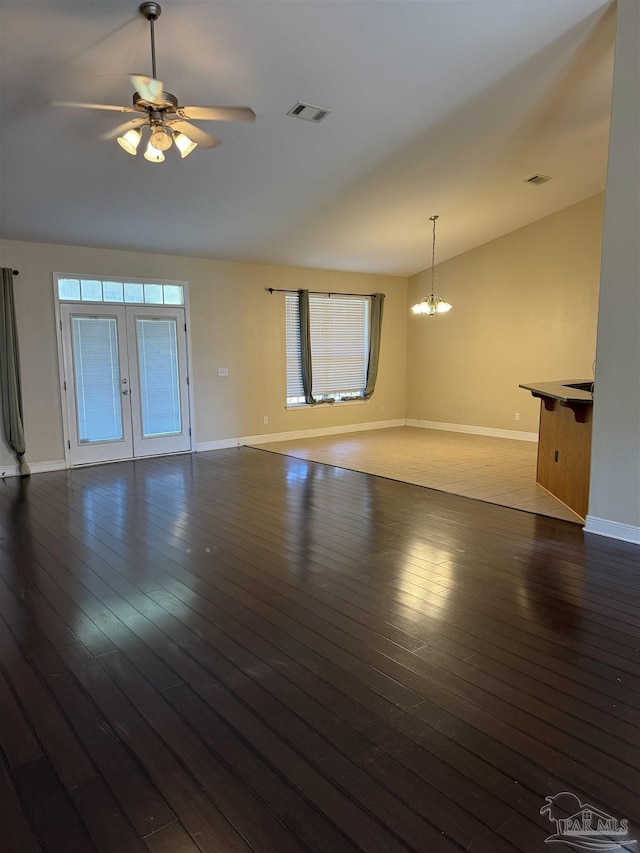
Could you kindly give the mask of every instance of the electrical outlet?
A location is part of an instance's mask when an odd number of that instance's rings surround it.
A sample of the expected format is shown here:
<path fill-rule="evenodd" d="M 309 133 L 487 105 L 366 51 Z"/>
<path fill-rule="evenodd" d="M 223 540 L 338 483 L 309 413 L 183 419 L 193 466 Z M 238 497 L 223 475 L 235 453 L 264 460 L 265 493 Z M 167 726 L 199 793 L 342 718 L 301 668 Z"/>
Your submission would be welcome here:
<path fill-rule="evenodd" d="M 520 414 L 521 413 L 517 412 L 515 414 L 515 421 L 520 421 Z"/>
<path fill-rule="evenodd" d="M 386 409 L 385 405 L 381 405 L 381 412 L 384 413 Z"/>
<path fill-rule="evenodd" d="M 220 377 L 225 377 L 229 375 L 229 369 L 225 367 L 219 367 L 217 370 L 217 375 Z"/>
<path fill-rule="evenodd" d="M 266 425 L 267 425 L 269 420 L 268 417 L 269 416 L 263 416 L 263 424 Z"/>

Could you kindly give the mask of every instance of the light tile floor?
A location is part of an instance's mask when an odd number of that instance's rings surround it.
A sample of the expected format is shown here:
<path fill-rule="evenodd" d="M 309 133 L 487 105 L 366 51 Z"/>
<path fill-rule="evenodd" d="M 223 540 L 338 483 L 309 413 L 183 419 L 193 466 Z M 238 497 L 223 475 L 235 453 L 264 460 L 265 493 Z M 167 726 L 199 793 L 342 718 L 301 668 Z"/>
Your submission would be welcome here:
<path fill-rule="evenodd" d="M 578 516 L 535 483 L 537 443 L 410 427 L 395 427 L 375 430 L 262 444 L 258 448 L 317 462 L 381 476 L 497 504 L 578 523 L 583 523 Z"/>

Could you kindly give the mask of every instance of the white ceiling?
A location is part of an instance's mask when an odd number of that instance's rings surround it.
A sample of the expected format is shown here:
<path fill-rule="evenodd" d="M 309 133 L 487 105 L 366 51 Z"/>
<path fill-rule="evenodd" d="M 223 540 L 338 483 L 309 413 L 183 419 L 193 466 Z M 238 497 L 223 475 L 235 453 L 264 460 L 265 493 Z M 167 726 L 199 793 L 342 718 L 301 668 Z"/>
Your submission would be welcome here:
<path fill-rule="evenodd" d="M 601 191 L 605 185 L 614 31 L 609 0 L 232 0 L 228 2 L 165 0 L 156 29 L 158 76 L 183 104 L 248 105 L 258 116 L 252 123 L 201 123 L 223 143 L 212 151 L 199 148 L 183 162 L 173 150 L 160 166 L 129 155 L 99 135 L 127 118 L 117 113 L 65 109 L 50 105 L 56 99 L 130 105 L 129 72 L 150 73 L 149 24 L 138 14 L 136 0 L 3 0 L 0 13 L 2 86 L 0 236 L 13 239 L 151 251 L 322 268 L 409 275 L 431 265 L 431 214 L 439 214 L 437 260 L 444 260 Z M 285 116 L 297 100 L 332 110 L 319 125 Z M 554 178 L 538 188 L 522 182 L 537 172 Z"/>

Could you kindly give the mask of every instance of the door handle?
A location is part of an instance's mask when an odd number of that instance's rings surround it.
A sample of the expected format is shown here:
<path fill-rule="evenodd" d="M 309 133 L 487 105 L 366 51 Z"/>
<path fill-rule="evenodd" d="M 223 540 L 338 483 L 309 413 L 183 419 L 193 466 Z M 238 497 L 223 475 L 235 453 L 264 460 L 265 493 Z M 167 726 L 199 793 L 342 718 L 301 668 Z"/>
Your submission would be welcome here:
<path fill-rule="evenodd" d="M 128 389 L 124 389 L 122 392 L 123 395 L 128 395 L 130 394 L 130 390 Z"/>

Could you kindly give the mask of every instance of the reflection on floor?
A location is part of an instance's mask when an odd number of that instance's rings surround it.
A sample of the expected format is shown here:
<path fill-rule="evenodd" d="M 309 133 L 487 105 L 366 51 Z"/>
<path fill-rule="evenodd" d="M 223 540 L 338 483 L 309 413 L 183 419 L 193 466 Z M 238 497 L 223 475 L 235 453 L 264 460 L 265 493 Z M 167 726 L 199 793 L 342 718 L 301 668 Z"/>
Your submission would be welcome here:
<path fill-rule="evenodd" d="M 578 516 L 535 483 L 537 443 L 411 427 L 396 427 L 375 430 L 260 444 L 261 449 L 402 481 L 480 500 L 582 524 Z"/>

